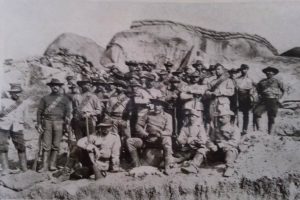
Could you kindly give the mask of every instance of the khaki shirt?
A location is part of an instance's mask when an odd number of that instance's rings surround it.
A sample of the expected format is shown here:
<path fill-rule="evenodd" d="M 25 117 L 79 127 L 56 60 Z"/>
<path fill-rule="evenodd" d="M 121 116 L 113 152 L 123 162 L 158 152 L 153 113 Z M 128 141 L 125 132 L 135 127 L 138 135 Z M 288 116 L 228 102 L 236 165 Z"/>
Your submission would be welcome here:
<path fill-rule="evenodd" d="M 20 131 L 24 129 L 24 124 L 26 120 L 26 115 L 28 114 L 28 110 L 29 106 L 32 102 L 28 99 L 24 101 L 18 106 L 18 107 L 6 115 L 0 118 L 0 128 L 4 130 L 11 130 L 15 132 L 16 132 Z M 5 111 L 5 110 L 11 106 L 16 104 L 16 101 L 7 98 L 3 98 L 2 100 L 1 98 L 1 112 Z"/>
<path fill-rule="evenodd" d="M 200 140 L 203 144 L 203 145 L 207 143 L 208 139 L 208 138 L 207 134 L 203 125 L 195 124 L 191 126 L 184 126 L 181 130 L 178 138 L 178 142 L 183 145 L 187 144 L 191 144 L 194 140 Z"/>
<path fill-rule="evenodd" d="M 120 94 L 120 95 L 110 97 L 108 102 L 107 109 L 108 113 L 123 113 L 124 109 L 125 111 L 126 106 L 130 99 L 124 94 Z"/>
<path fill-rule="evenodd" d="M 88 150 L 89 149 L 97 148 L 98 149 L 100 153 L 100 157 L 97 159 L 99 160 L 102 158 L 108 159 L 110 158 L 112 159 L 113 167 L 118 166 L 120 162 L 119 162 L 121 143 L 120 138 L 118 134 L 114 133 L 111 132 L 105 136 L 100 136 L 92 135 L 91 134 L 88 142 L 88 137 L 80 138 L 82 139 L 78 140 L 77 144 L 80 148 Z"/>
<path fill-rule="evenodd" d="M 97 115 L 101 114 L 102 110 L 102 106 L 101 102 L 97 96 L 93 93 L 89 92 L 86 92 L 86 93 L 74 95 L 73 100 L 74 112 L 74 116 L 81 117 L 82 117 L 85 112 L 87 113 L 91 113 L 91 115 L 95 117 Z"/>
<path fill-rule="evenodd" d="M 245 76 L 241 76 L 235 79 L 237 88 L 239 89 L 237 90 L 249 90 L 253 89 L 254 85 L 254 81 L 247 75 Z"/>
<path fill-rule="evenodd" d="M 278 99 L 282 97 L 284 93 L 284 87 L 282 82 L 277 79 L 273 78 L 269 79 L 264 79 L 259 82 L 257 86 L 257 91 L 260 96 L 264 98 L 278 98 Z"/>

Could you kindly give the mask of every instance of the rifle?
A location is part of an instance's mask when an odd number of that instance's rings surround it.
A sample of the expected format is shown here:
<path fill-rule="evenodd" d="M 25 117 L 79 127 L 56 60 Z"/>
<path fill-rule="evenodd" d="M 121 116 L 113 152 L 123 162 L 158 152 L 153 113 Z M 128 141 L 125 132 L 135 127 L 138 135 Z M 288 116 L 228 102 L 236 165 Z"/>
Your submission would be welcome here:
<path fill-rule="evenodd" d="M 41 157 L 42 143 L 42 137 L 44 133 L 45 132 L 40 132 L 36 126 L 37 131 L 39 132 L 38 145 L 38 150 L 35 156 L 34 161 L 32 166 L 32 170 L 35 171 L 37 170 L 37 166 L 39 158 Z"/>

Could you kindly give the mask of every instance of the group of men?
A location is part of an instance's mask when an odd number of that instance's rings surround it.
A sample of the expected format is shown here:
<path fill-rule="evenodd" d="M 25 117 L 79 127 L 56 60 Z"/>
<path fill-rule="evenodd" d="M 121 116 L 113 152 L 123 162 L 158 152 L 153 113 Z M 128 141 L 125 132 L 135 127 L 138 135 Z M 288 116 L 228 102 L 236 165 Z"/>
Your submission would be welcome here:
<path fill-rule="evenodd" d="M 109 66 L 107 73 L 96 77 L 84 77 L 75 83 L 74 77 L 70 76 L 66 77 L 68 88 L 56 78 L 47 83 L 52 92 L 40 100 L 37 112 L 37 123 L 36 127 L 41 136 L 42 158 L 42 167 L 38 170 L 41 172 L 57 170 L 56 162 L 63 134 L 67 133 L 70 140 L 73 136 L 76 143 L 76 148 L 70 148 L 71 152 L 66 167 L 75 168 L 71 161 L 78 161 L 82 167 L 78 168 L 71 174 L 71 178 L 86 178 L 94 173 L 96 180 L 106 175 L 107 171 L 119 172 L 124 170 L 120 167 L 120 160 L 129 157 L 133 167 L 142 166 L 147 157 L 161 157 L 164 173 L 169 174 L 172 167 L 179 165 L 183 173 L 197 173 L 208 154 L 223 154 L 226 166 L 223 176 L 230 176 L 234 173 L 233 164 L 238 155 L 238 146 L 242 135 L 247 133 L 249 121 L 249 112 L 253 109 L 255 127 L 259 130 L 261 126 L 260 117 L 266 110 L 268 114 L 268 131 L 271 135 L 279 104 L 279 100 L 284 93 L 284 88 L 281 82 L 273 77 L 279 72 L 277 68 L 269 67 L 262 70 L 268 76 L 256 85 L 248 75 L 249 66 L 244 64 L 237 70 L 228 70 L 221 64 L 211 65 L 207 70 L 199 60 L 182 70 L 173 70 L 174 65 L 169 61 L 164 64 L 165 69 L 157 70 L 154 63 L 146 63 L 142 64 L 131 61 L 126 62 L 130 72 L 123 74 L 115 64 Z M 12 84 L 10 104 L 4 104 L 7 108 L 2 108 L 0 125 L 1 131 L 0 148 L 2 169 L 2 174 L 9 173 L 7 156 L 9 135 L 11 137 L 19 153 L 21 170 L 27 170 L 23 130 L 14 122 L 21 117 L 20 113 L 24 106 L 20 106 L 18 95 L 23 92 L 20 85 Z M 237 111 L 241 111 L 243 115 L 242 131 L 237 126 Z M 158 149 L 159 154 L 149 155 L 152 149 Z M 253 106 L 255 94 L 260 97 Z"/>

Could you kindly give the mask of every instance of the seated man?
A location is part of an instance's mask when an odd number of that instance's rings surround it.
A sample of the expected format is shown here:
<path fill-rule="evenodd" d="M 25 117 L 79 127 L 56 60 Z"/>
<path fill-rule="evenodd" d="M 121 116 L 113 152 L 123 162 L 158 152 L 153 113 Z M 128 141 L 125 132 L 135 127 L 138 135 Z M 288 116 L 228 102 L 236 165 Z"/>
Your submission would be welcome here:
<path fill-rule="evenodd" d="M 77 146 L 87 151 L 89 156 L 89 162 L 88 167 L 90 173 L 85 174 L 85 178 L 87 178 L 91 175 L 93 170 L 95 176 L 95 180 L 96 180 L 106 175 L 106 171 L 111 167 L 112 171 L 116 172 L 120 171 L 119 163 L 120 165 L 119 157 L 121 144 L 119 135 L 117 133 L 111 132 L 111 128 L 113 125 L 112 121 L 107 120 L 102 123 L 98 124 L 96 128 L 96 135 L 89 135 L 78 140 Z M 110 160 L 112 165 L 110 166 Z"/>
<path fill-rule="evenodd" d="M 206 145 L 208 141 L 208 137 L 205 130 L 204 125 L 202 124 L 197 123 L 199 118 L 201 117 L 199 112 L 197 110 L 191 109 L 187 111 L 187 120 L 188 120 L 184 127 L 181 130 L 178 139 L 177 138 L 178 143 L 182 145 L 181 151 L 184 153 L 184 157 L 187 159 L 192 159 L 188 162 L 185 162 L 185 166 L 180 169 L 185 173 L 197 173 L 205 157 L 208 150 L 206 147 Z"/>
<path fill-rule="evenodd" d="M 169 168 L 172 162 L 172 143 L 171 139 L 172 131 L 172 117 L 167 113 L 163 109 L 163 105 L 167 106 L 166 102 L 156 99 L 151 99 L 150 109 L 148 113 L 143 120 L 140 121 L 140 125 L 136 132 L 132 137 L 127 140 L 128 149 L 133 161 L 134 167 L 140 166 L 140 162 L 137 150 L 142 148 L 145 144 L 146 147 L 158 147 L 163 149 L 163 153 L 165 164 L 165 173 L 168 174 Z"/>
<path fill-rule="evenodd" d="M 232 176 L 234 172 L 233 165 L 238 155 L 238 147 L 240 140 L 241 135 L 239 130 L 236 126 L 231 124 L 230 122 L 231 116 L 235 114 L 231 111 L 231 110 L 227 110 L 225 109 L 218 112 L 218 120 L 220 125 L 221 126 L 217 127 L 216 131 L 212 132 L 211 139 L 213 143 L 209 143 L 209 148 L 213 151 L 219 153 L 224 153 L 225 155 L 226 171 L 225 169 L 224 176 L 227 177 Z"/>

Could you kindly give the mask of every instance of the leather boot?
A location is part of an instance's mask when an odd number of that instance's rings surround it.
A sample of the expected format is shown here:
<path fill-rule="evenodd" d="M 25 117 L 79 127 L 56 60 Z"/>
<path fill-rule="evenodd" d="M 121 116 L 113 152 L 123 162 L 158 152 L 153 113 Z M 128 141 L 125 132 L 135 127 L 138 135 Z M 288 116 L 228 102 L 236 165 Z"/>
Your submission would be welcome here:
<path fill-rule="evenodd" d="M 18 152 L 19 161 L 20 165 L 20 169 L 24 172 L 28 171 L 27 170 L 27 163 L 26 152 Z"/>
<path fill-rule="evenodd" d="M 135 150 L 129 152 L 131 156 L 134 167 L 139 167 L 141 165 L 140 162 L 138 152 Z"/>
<path fill-rule="evenodd" d="M 260 117 L 255 117 L 255 121 L 254 119 L 256 129 L 258 132 L 261 128 L 261 124 L 260 120 L 261 122 Z"/>
<path fill-rule="evenodd" d="M 51 151 L 50 158 L 50 160 L 49 164 L 50 162 L 49 170 L 52 171 L 56 171 L 57 170 L 56 163 L 58 152 L 59 151 Z"/>
<path fill-rule="evenodd" d="M 272 122 L 268 122 L 268 134 L 271 135 L 272 135 L 274 128 L 274 123 Z"/>
<path fill-rule="evenodd" d="M 44 151 L 43 154 L 42 163 L 43 161 L 43 167 L 39 170 L 38 171 L 39 173 L 46 172 L 48 171 L 49 163 L 48 163 L 50 152 L 48 151 Z"/>
<path fill-rule="evenodd" d="M 167 175 L 169 175 L 170 171 L 170 168 L 173 167 L 174 161 L 174 159 L 171 152 L 166 152 L 164 156 L 164 163 L 165 161 L 164 166 L 164 173 Z"/>
<path fill-rule="evenodd" d="M 10 170 L 9 171 L 8 157 L 8 153 L 6 152 L 2 152 L 0 153 L 0 157 L 2 168 L 1 175 L 5 175 L 9 174 Z"/>
<path fill-rule="evenodd" d="M 94 164 L 93 167 L 94 174 L 95 176 L 95 180 L 98 180 L 105 177 L 102 172 L 101 174 L 101 170 L 98 169 L 97 165 Z"/>

